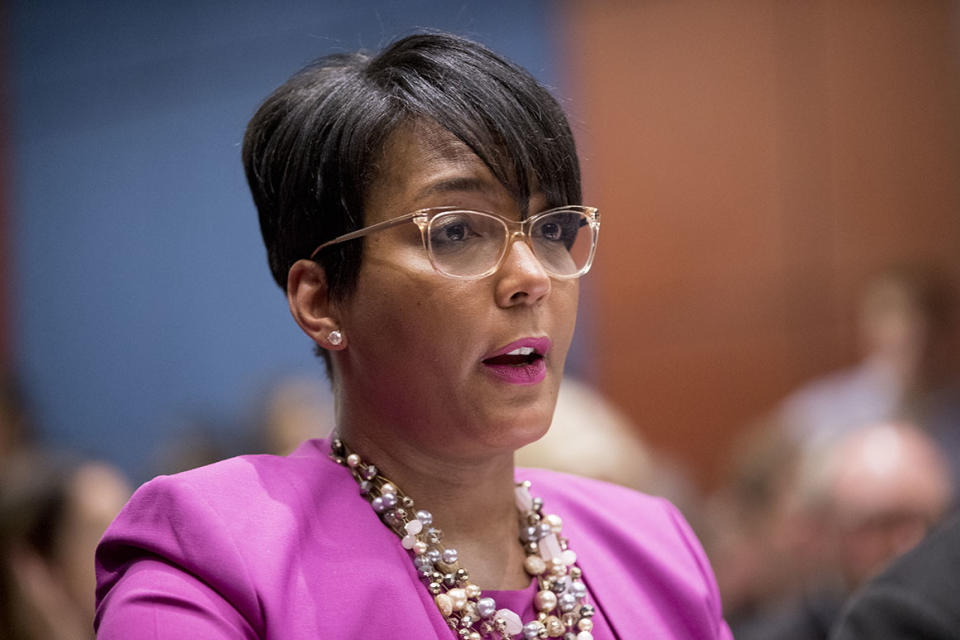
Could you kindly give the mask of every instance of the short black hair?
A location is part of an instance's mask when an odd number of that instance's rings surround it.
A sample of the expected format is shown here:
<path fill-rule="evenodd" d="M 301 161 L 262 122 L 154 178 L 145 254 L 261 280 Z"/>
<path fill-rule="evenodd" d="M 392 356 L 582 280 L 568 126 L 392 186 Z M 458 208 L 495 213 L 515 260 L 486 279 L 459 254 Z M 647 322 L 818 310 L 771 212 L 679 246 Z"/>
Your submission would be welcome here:
<path fill-rule="evenodd" d="M 296 260 L 307 258 L 318 245 L 363 226 L 365 197 L 389 135 L 402 123 L 418 120 L 432 121 L 464 142 L 519 201 L 524 203 L 535 189 L 543 193 L 549 206 L 581 203 L 580 173 L 574 140 L 566 118 L 556 99 L 525 70 L 470 39 L 443 33 L 423 33 L 401 38 L 374 56 L 363 53 L 336 54 L 323 57 L 294 75 L 266 99 L 248 124 L 243 143 L 243 163 L 258 215 L 271 271 L 277 284 L 285 290 L 288 270 Z M 362 257 L 362 241 L 338 244 L 316 256 L 326 273 L 330 297 L 342 300 L 354 291 Z"/>

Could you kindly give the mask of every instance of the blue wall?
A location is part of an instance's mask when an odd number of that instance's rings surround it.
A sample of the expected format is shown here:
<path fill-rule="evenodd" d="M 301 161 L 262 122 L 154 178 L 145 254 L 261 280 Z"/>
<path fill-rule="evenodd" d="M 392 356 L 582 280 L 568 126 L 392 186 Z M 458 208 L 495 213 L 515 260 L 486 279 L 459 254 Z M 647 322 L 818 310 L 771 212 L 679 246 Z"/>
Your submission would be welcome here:
<path fill-rule="evenodd" d="M 152 450 L 192 416 L 203 415 L 240 429 L 264 386 L 281 373 L 310 371 L 320 379 L 321 365 L 289 316 L 283 296 L 269 277 L 254 210 L 243 177 L 238 152 L 245 124 L 261 99 L 303 64 L 324 53 L 377 47 L 420 26 L 449 30 L 477 38 L 531 70 L 543 81 L 556 87 L 559 78 L 546 1 L 301 2 L 276 8 L 268 2 L 34 2 L 10 2 L 13 63 L 12 237 L 14 242 L 14 344 L 16 363 L 31 395 L 47 440 L 116 462 L 139 481 L 149 474 Z"/>

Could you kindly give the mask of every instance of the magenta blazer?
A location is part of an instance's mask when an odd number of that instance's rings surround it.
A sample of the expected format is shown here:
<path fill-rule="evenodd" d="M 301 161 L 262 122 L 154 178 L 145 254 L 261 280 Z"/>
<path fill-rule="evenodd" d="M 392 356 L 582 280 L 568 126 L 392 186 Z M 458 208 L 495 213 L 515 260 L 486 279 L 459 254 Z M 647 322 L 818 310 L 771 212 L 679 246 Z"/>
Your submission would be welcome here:
<path fill-rule="evenodd" d="M 311 440 L 289 456 L 242 456 L 173 476 L 160 476 L 140 488 L 104 535 L 97 552 L 97 627 L 99 640 L 202 638 L 206 640 L 234 639 L 293 640 L 338 639 L 449 640 L 453 637 L 396 536 L 379 521 L 346 469 L 329 460 L 327 440 Z M 532 494 L 543 498 L 546 511 L 560 515 L 591 598 L 619 639 L 733 639 L 724 621 L 714 576 L 697 540 L 678 511 L 666 501 L 608 484 L 540 470 L 518 470 L 518 478 L 532 480 Z"/>

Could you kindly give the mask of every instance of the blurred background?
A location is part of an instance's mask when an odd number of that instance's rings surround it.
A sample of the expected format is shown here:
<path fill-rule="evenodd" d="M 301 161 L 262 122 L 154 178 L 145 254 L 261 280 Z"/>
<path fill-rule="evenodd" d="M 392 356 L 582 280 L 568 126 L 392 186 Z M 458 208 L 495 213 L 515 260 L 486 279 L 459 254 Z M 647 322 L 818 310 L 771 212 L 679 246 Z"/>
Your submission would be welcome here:
<path fill-rule="evenodd" d="M 565 396 L 578 406 L 608 406 L 610 432 L 633 443 L 628 450 L 597 436 L 599 465 L 579 470 L 669 495 L 681 505 L 708 545 L 731 615 L 753 616 L 762 598 L 827 585 L 769 559 L 827 557 L 812 523 L 837 510 L 860 517 L 831 541 L 880 523 L 910 542 L 902 521 L 862 512 L 840 474 L 824 446 L 855 460 L 862 448 L 868 472 L 894 473 L 923 459 L 934 477 L 909 482 L 930 489 L 893 514 L 933 523 L 951 502 L 960 462 L 956 293 L 960 266 L 960 3 L 946 0 L 823 0 L 525 1 L 99 2 L 0 0 L 0 369 L 3 373 L 0 453 L 28 447 L 108 464 L 115 492 L 117 474 L 132 483 L 236 453 L 286 450 L 292 440 L 329 429 L 330 403 L 321 367 L 270 277 L 238 155 L 245 124 L 263 98 L 294 71 L 321 54 L 365 48 L 373 50 L 420 27 L 447 30 L 477 39 L 527 68 L 554 91 L 566 108 L 581 147 L 586 202 L 601 207 L 604 225 L 595 269 L 583 282 L 580 320 L 567 372 L 579 387 Z M 843 576 L 842 594 L 876 568 L 864 559 Z M 625 478 L 610 465 L 610 450 L 618 450 Z M 600 413 L 561 411 L 590 422 Z"/>

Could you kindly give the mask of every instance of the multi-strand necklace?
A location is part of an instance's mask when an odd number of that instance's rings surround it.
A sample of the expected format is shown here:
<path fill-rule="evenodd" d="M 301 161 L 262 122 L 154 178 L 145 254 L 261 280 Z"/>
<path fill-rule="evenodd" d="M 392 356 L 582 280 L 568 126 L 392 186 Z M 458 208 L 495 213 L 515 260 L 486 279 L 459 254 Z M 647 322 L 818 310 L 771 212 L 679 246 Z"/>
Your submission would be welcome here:
<path fill-rule="evenodd" d="M 410 552 L 416 569 L 446 622 L 461 640 L 509 640 L 519 634 L 525 640 L 541 638 L 560 638 L 564 640 L 592 640 L 594 607 L 586 602 L 587 591 L 575 552 L 568 548 L 566 539 L 561 536 L 562 522 L 558 515 L 543 515 L 541 499 L 530 496 L 530 482 L 516 483 L 515 494 L 519 517 L 520 540 L 525 550 L 524 570 L 538 582 L 534 602 L 537 618 L 524 624 L 517 613 L 507 608 L 499 608 L 492 597 L 484 596 L 480 588 L 471 582 L 468 571 L 462 567 L 456 549 L 444 547 L 442 530 L 433 526 L 433 517 L 427 510 L 416 510 L 413 499 L 384 477 L 375 466 L 364 461 L 336 435 L 331 440 L 331 458 L 349 469 L 358 484 L 360 493 L 365 497 L 384 524 L 400 537 L 401 545 Z"/>

